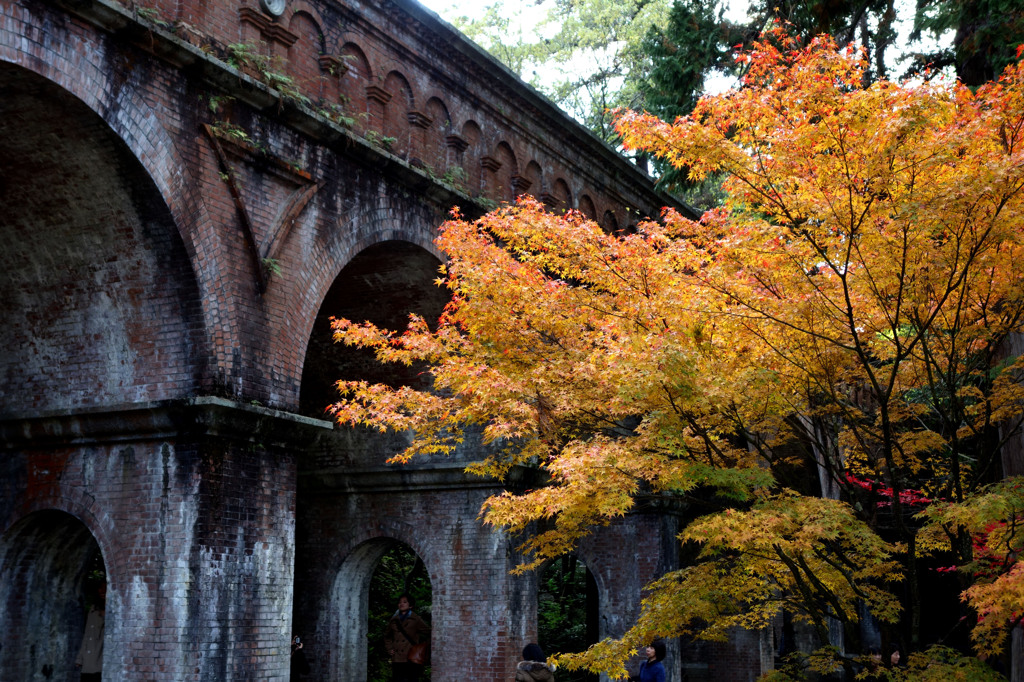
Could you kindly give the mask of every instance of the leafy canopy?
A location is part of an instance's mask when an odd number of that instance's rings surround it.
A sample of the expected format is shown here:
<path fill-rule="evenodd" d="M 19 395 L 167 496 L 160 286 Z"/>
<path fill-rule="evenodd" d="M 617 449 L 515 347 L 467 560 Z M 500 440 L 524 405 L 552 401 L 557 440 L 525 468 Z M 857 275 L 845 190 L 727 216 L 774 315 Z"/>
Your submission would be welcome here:
<path fill-rule="evenodd" d="M 692 115 L 668 124 L 642 112 L 621 112 L 616 127 L 628 147 L 647 151 L 694 174 L 723 173 L 727 203 L 693 222 L 670 210 L 632 235 L 609 235 L 577 213 L 554 217 L 529 197 L 471 222 L 456 215 L 442 226 L 437 244 L 450 258 L 440 281 L 454 297 L 433 331 L 416 317 L 403 335 L 346 320 L 334 322 L 337 341 L 375 349 L 381 362 L 429 362 L 434 384 L 430 392 L 343 380 L 333 412 L 340 422 L 415 432 L 412 445 L 395 459 L 453 450 L 467 428 L 480 428 L 494 450 L 472 470 L 500 478 L 516 465 L 536 466 L 549 476 L 546 486 L 490 498 L 483 508 L 484 521 L 522 535 L 527 569 L 566 551 L 593 527 L 630 512 L 639 493 L 683 499 L 698 515 L 679 539 L 700 548 L 695 562 L 651 584 L 639 622 L 623 636 L 561 660 L 564 665 L 622 676 L 624 658 L 652 637 L 685 633 L 715 639 L 734 626 L 760 627 L 782 608 L 817 629 L 822 645 L 833 622 L 842 626 L 855 652 L 862 604 L 882 623 L 918 643 L 919 609 L 920 590 L 895 586 L 917 578 L 916 564 L 927 551 L 965 568 L 964 600 L 973 610 L 979 651 L 997 652 L 1020 615 L 1019 534 L 1023 507 L 1012 501 L 1017 480 L 992 489 L 1004 440 L 1018 437 L 1022 411 L 1021 360 L 1004 358 L 1005 341 L 1021 330 L 1024 288 L 1018 265 L 1024 255 L 1024 69 L 1018 66 L 975 92 L 959 85 L 865 83 L 860 55 L 820 38 L 803 47 L 777 31 L 746 53 L 745 87 L 700 101 Z M 794 465 L 819 481 L 802 495 L 780 484 L 782 470 Z M 984 571 L 973 570 L 976 546 L 989 552 Z"/>

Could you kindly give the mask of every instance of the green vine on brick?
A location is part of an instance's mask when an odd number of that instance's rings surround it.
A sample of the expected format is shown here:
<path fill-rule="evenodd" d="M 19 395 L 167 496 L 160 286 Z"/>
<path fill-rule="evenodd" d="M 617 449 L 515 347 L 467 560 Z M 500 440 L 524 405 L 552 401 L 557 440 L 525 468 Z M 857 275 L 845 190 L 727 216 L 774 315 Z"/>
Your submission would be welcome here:
<path fill-rule="evenodd" d="M 380 132 L 370 129 L 372 130 L 367 130 L 364 136 L 367 141 L 372 144 L 380 147 L 386 150 L 390 150 L 397 141 L 397 138 L 389 136 L 383 136 Z"/>
<path fill-rule="evenodd" d="M 325 118 L 346 128 L 353 128 L 359 118 L 365 121 L 368 116 L 365 112 L 356 115 L 352 115 L 340 104 L 323 104 L 316 108 L 316 112 Z"/>
<path fill-rule="evenodd" d="M 269 276 L 280 275 L 282 269 L 278 260 L 273 258 L 263 258 L 261 262 L 265 270 Z"/>
<path fill-rule="evenodd" d="M 220 120 L 213 123 L 211 127 L 215 132 L 235 141 L 249 144 L 255 146 L 255 143 L 247 132 L 239 126 L 229 122 Z"/>
<path fill-rule="evenodd" d="M 221 114 L 223 104 L 234 100 L 234 97 L 225 95 L 206 95 L 208 109 L 214 114 Z"/>
<path fill-rule="evenodd" d="M 251 43 L 234 43 L 227 46 L 227 54 L 226 62 L 231 66 L 241 71 L 248 71 L 269 87 L 277 91 L 283 98 L 291 100 L 303 106 L 311 106 L 311 100 L 300 91 L 293 78 L 282 73 L 277 68 L 280 62 L 276 57 L 272 59 L 259 52 L 257 47 Z"/>
<path fill-rule="evenodd" d="M 136 5 L 133 8 L 138 18 L 161 28 L 167 28 L 171 25 L 166 21 L 160 18 L 159 9 L 147 7 L 140 7 Z"/>
<path fill-rule="evenodd" d="M 446 183 L 454 187 L 463 188 L 467 185 L 468 179 L 468 175 L 462 166 L 452 166 L 447 169 L 441 180 Z"/>

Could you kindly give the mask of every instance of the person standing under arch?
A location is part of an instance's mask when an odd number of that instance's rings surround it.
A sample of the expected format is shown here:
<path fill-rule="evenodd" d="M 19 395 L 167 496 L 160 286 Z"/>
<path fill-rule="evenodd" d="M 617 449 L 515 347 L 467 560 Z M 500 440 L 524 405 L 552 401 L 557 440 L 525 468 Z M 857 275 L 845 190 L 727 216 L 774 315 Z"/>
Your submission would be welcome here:
<path fill-rule="evenodd" d="M 80 674 L 80 682 L 99 682 L 102 678 L 103 653 L 105 622 L 105 606 L 107 589 L 104 583 L 97 588 L 95 605 L 88 612 L 85 629 L 80 649 L 76 659 L 76 667 Z"/>
<path fill-rule="evenodd" d="M 403 594 L 399 597 L 396 611 L 389 621 L 384 636 L 385 647 L 391 658 L 394 682 L 418 682 L 422 666 L 408 661 L 409 652 L 414 644 L 429 641 L 430 629 L 420 616 L 413 611 L 413 601 L 409 595 Z"/>

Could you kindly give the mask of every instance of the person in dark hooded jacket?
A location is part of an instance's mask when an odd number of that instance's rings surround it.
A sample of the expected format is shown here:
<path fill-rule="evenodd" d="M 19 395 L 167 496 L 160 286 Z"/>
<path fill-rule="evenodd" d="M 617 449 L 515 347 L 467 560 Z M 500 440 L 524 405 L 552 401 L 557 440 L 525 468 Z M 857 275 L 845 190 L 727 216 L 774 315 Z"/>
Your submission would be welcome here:
<path fill-rule="evenodd" d="M 545 663 L 546 657 L 539 645 L 530 642 L 523 650 L 523 660 L 517 665 L 515 678 L 515 682 L 554 682 L 554 667 Z"/>
<path fill-rule="evenodd" d="M 655 640 L 646 648 L 645 652 L 647 660 L 641 663 L 638 675 L 629 678 L 641 682 L 665 682 L 666 678 L 666 672 L 661 661 L 665 658 L 667 648 L 665 643 L 660 640 Z"/>

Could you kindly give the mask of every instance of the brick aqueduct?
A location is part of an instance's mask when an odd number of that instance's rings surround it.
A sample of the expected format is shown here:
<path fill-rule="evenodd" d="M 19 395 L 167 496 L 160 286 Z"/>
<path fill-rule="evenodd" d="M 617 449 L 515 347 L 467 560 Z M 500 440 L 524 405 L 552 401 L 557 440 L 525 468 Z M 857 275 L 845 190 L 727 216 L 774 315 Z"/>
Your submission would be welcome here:
<path fill-rule="evenodd" d="M 576 207 L 614 231 L 666 204 L 645 176 L 414 0 L 146 0 L 0 0 L 0 377 L 0 680 L 77 680 L 74 663 L 84 629 L 86 573 L 100 556 L 108 584 L 103 680 L 286 680 L 291 633 L 304 636 L 316 680 L 365 680 L 368 583 L 378 559 L 397 542 L 408 545 L 423 559 L 433 585 L 433 680 L 509 680 L 524 642 L 536 639 L 537 577 L 511 577 L 515 542 L 476 521 L 481 501 L 505 483 L 466 477 L 461 467 L 480 450 L 471 444 L 457 457 L 396 468 L 383 463 L 402 440 L 342 429 L 322 419 L 334 379 L 347 376 L 406 381 L 330 344 L 326 321 L 332 314 L 399 325 L 409 310 L 436 315 L 444 301 L 432 282 L 440 261 L 432 237 L 453 204 L 471 215 L 527 191 L 557 208 Z M 600 635 L 620 634 L 636 612 L 643 583 L 675 562 L 672 514 L 639 513 L 589 539 L 579 550 L 597 584 Z"/>

